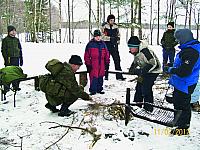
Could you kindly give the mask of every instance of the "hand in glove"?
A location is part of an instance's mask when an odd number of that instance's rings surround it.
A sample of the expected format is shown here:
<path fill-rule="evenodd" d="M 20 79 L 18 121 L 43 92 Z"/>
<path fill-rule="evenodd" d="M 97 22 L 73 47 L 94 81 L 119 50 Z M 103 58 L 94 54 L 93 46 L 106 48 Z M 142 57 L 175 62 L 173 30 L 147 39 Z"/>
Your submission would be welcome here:
<path fill-rule="evenodd" d="M 89 74 L 91 72 L 92 68 L 92 66 L 90 65 L 86 65 L 87 71 Z"/>
<path fill-rule="evenodd" d="M 172 73 L 171 72 L 171 69 L 174 67 L 164 66 L 163 71 L 164 72 L 168 74 Z"/>

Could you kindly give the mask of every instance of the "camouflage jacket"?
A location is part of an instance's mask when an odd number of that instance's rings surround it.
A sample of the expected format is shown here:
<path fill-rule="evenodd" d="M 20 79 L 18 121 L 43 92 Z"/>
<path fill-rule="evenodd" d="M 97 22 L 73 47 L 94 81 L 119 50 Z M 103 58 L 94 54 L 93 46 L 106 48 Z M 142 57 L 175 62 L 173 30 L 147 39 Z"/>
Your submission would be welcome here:
<path fill-rule="evenodd" d="M 80 98 L 85 100 L 89 100 L 89 95 L 85 92 L 84 91 L 82 87 L 78 85 L 78 84 L 76 80 L 75 74 L 72 69 L 70 65 L 67 62 L 66 64 L 65 62 L 64 67 L 55 77 L 55 81 L 56 80 L 62 83 L 66 88 L 67 89 L 65 95 L 70 97 L 72 96 L 72 97 L 77 99 Z"/>
<path fill-rule="evenodd" d="M 2 40 L 2 44 L 1 51 L 4 59 L 8 59 L 10 57 L 22 57 L 22 53 L 21 49 L 22 49 L 20 42 L 18 38 L 14 37 L 6 36 L 8 37 L 6 37 Z"/>

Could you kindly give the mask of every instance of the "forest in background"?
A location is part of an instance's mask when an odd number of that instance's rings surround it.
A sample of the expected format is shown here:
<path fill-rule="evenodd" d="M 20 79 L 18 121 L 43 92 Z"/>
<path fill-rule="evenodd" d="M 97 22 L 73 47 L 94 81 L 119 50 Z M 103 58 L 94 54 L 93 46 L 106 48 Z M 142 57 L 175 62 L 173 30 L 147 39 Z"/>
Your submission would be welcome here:
<path fill-rule="evenodd" d="M 200 16 L 200 1 L 198 0 L 135 0 L 72 0 L 66 0 L 65 4 L 60 0 L 23 0 L 25 1 L 17 0 L 0 0 L 0 35 L 7 33 L 6 26 L 12 24 L 17 28 L 18 33 L 26 33 L 30 36 L 28 41 L 35 42 L 51 42 L 53 32 L 58 31 L 58 43 L 62 43 L 61 36 L 62 28 L 67 28 L 67 40 L 64 42 L 74 43 L 74 29 L 88 27 L 89 40 L 92 37 L 92 28 L 100 28 L 102 22 L 106 21 L 107 15 L 112 14 L 116 15 L 116 23 L 118 23 L 121 28 L 126 28 L 131 29 L 131 35 L 138 35 L 141 40 L 144 36 L 142 31 L 144 28 L 148 28 L 150 32 L 149 40 L 152 44 L 153 32 L 157 31 L 157 45 L 160 41 L 160 29 L 162 29 L 167 22 L 174 21 L 177 26 L 185 27 L 196 30 L 197 34 L 197 38 L 199 38 Z M 86 20 L 73 21 L 76 13 L 75 9 L 78 3 L 83 3 L 87 9 L 88 13 Z M 177 20 L 184 20 L 182 24 Z"/>

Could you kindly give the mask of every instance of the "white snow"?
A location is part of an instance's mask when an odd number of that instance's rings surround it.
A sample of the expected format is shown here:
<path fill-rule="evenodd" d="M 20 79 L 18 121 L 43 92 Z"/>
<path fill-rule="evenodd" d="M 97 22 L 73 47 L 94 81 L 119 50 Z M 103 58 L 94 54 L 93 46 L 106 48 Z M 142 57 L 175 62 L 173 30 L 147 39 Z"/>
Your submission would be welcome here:
<path fill-rule="evenodd" d="M 53 122 L 68 126 L 79 127 L 85 128 L 90 126 L 98 128 L 96 134 L 101 134 L 100 138 L 92 148 L 90 147 L 93 138 L 89 133 L 83 134 L 81 130 L 74 129 L 69 131 L 57 144 L 49 148 L 49 150 L 86 150 L 90 149 L 97 150 L 119 150 L 123 149 L 130 150 L 138 150 L 142 149 L 147 150 L 199 150 L 200 140 L 200 123 L 199 114 L 196 112 L 192 112 L 192 117 L 190 131 L 190 135 L 186 136 L 169 136 L 169 129 L 164 126 L 149 122 L 135 117 L 125 127 L 124 120 L 114 120 L 112 116 L 110 116 L 112 120 L 106 119 L 106 110 L 101 109 L 93 110 L 88 105 L 92 103 L 78 99 L 74 104 L 70 106 L 70 109 L 76 112 L 74 116 L 66 117 L 58 117 L 57 113 L 52 113 L 43 106 L 47 103 L 43 92 L 34 91 L 33 81 L 25 81 L 20 84 L 21 91 L 17 92 L 16 99 L 16 108 L 13 107 L 13 92 L 10 91 L 7 95 L 7 101 L 0 101 L 0 150 L 16 150 L 21 148 L 13 146 L 20 146 L 20 137 L 23 137 L 22 146 L 22 150 L 43 150 L 63 136 L 67 132 L 67 128 L 49 128 L 57 125 L 49 122 Z M 39 75 L 47 73 L 45 66 L 46 62 L 55 57 L 61 61 L 68 61 L 72 54 L 79 54 L 83 59 L 83 55 L 86 44 L 53 44 L 41 43 L 37 44 L 33 43 L 22 43 L 24 58 L 24 66 L 22 67 L 25 73 L 30 77 L 35 75 Z M 104 95 L 99 94 L 92 96 L 95 101 L 105 104 L 109 104 L 116 100 L 121 102 L 125 102 L 126 92 L 126 88 L 131 88 L 131 102 L 134 94 L 135 82 L 127 82 L 136 77 L 126 75 L 127 81 L 117 81 L 114 75 L 109 75 L 109 80 L 104 82 Z M 125 43 L 121 42 L 120 49 L 121 60 L 123 71 L 126 71 L 132 62 L 133 58 L 128 49 Z M 160 87 L 167 87 L 166 81 L 156 81 L 157 85 L 154 88 L 154 94 L 156 101 L 164 99 L 165 89 Z M 162 59 L 161 47 L 157 46 L 153 46 L 154 51 L 158 54 L 160 59 Z M 111 70 L 114 70 L 113 61 L 111 57 Z M 173 107 L 165 102 L 163 106 Z M 84 90 L 88 91 L 89 85 L 87 85 Z M 85 66 L 82 66 L 80 70 L 85 70 Z M 133 142 L 128 138 L 134 137 Z M 1 62 L 1 67 L 3 67 L 3 62 Z M 110 135 L 110 137 L 105 136 Z"/>

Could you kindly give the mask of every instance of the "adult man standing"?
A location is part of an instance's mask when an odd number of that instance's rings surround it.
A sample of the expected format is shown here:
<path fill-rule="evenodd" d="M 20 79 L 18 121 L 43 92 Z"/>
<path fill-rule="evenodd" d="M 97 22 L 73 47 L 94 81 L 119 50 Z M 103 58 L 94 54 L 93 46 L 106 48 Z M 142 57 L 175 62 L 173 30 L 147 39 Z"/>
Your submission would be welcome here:
<path fill-rule="evenodd" d="M 200 42 L 194 39 L 193 34 L 190 29 L 180 29 L 175 32 L 175 37 L 179 43 L 180 44 L 179 48 L 181 49 L 179 53 L 177 53 L 174 63 L 173 67 L 165 67 L 164 71 L 172 75 L 171 76 L 169 82 L 173 87 L 174 85 L 173 98 L 173 102 L 174 108 L 178 110 L 182 110 L 182 112 L 176 124 L 177 128 L 174 129 L 170 132 L 173 134 L 178 134 L 180 135 L 189 134 L 188 128 L 190 127 L 191 113 L 190 100 L 191 102 L 191 94 L 193 93 L 196 86 L 199 78 L 200 62 L 199 53 L 200 55 Z"/>
<path fill-rule="evenodd" d="M 102 27 L 102 40 L 104 40 L 109 51 L 111 56 L 112 56 L 114 62 L 115 68 L 115 70 L 122 71 L 120 63 L 120 57 L 118 49 L 118 45 L 120 41 L 120 35 L 118 27 L 116 23 L 115 22 L 115 16 L 111 14 L 107 17 L 107 21 Z M 116 75 L 116 79 L 119 80 L 124 80 L 127 79 L 123 77 L 121 73 L 117 73 Z M 106 66 L 105 80 L 108 80 L 108 74 L 109 66 Z"/>

